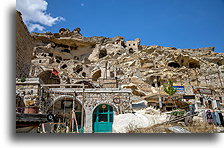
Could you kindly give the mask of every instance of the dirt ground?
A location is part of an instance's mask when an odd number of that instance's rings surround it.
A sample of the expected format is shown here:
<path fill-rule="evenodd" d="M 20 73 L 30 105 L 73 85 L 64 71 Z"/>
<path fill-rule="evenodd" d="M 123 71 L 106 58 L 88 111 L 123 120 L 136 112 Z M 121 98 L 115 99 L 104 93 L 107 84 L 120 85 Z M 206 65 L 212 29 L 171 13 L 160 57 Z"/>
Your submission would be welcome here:
<path fill-rule="evenodd" d="M 132 130 L 128 133 L 175 133 L 168 129 L 169 127 L 178 126 L 182 127 L 187 130 L 191 133 L 222 133 L 220 132 L 224 133 L 224 127 L 219 127 L 214 125 L 208 124 L 204 122 L 198 121 L 194 121 L 192 125 L 188 126 L 185 126 L 183 122 L 169 124 L 155 125 L 150 127 L 144 128 L 140 128 Z"/>

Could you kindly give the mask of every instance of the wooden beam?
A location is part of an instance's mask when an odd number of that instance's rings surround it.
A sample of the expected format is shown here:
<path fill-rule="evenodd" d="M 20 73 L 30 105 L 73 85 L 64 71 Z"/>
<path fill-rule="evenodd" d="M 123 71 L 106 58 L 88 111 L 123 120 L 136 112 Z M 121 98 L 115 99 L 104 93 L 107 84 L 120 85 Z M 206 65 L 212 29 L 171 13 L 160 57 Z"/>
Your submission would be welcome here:
<path fill-rule="evenodd" d="M 64 86 L 78 86 L 82 87 L 83 85 L 81 84 L 41 84 L 42 87 L 51 87 Z M 87 85 L 85 85 L 85 86 L 89 86 Z"/>
<path fill-rule="evenodd" d="M 81 123 L 81 130 L 83 128 L 84 116 L 84 101 L 85 95 L 84 88 L 85 90 L 85 85 L 83 83 L 83 90 L 82 95 L 83 93 L 82 100 L 82 110 Z"/>

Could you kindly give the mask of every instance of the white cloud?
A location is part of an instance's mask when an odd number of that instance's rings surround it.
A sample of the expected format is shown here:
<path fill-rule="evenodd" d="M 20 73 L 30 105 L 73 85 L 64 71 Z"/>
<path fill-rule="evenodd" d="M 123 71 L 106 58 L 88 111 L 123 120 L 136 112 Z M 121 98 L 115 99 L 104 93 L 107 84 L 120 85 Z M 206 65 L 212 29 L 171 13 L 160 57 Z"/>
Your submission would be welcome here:
<path fill-rule="evenodd" d="M 16 5 L 16 9 L 22 13 L 22 16 L 25 23 L 27 24 L 28 28 L 36 30 L 34 29 L 36 29 L 39 31 L 43 31 L 45 27 L 43 25 L 47 26 L 51 26 L 55 24 L 56 22 L 64 20 L 64 18 L 62 17 L 53 17 L 45 11 L 47 11 L 47 9 L 48 3 L 44 0 L 17 0 Z M 31 31 L 30 29 L 29 31 Z"/>
<path fill-rule="evenodd" d="M 42 26 L 38 24 L 28 24 L 27 26 L 30 32 L 31 32 L 37 29 L 39 31 L 44 31 L 45 27 Z"/>

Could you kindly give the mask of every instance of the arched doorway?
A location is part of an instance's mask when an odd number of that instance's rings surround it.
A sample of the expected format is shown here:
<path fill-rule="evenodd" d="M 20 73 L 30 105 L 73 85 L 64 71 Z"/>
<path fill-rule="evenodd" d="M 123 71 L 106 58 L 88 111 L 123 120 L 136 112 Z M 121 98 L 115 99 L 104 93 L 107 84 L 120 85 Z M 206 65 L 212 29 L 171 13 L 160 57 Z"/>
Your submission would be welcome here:
<path fill-rule="evenodd" d="M 56 125 L 53 127 L 56 131 L 60 125 L 60 127 L 61 129 L 67 127 L 69 128 L 69 132 L 82 132 L 84 131 L 84 127 L 85 111 L 83 114 L 83 124 L 82 121 L 82 106 L 80 102 L 71 98 L 67 97 L 63 97 L 55 101 L 50 108 L 49 108 L 47 113 L 49 114 L 53 114 L 54 116 L 54 120 L 51 122 L 55 123 L 52 125 Z M 73 107 L 75 111 L 75 114 L 73 114 Z M 61 131 L 62 133 L 64 132 L 62 131 Z"/>
<path fill-rule="evenodd" d="M 131 47 L 129 50 L 129 54 L 133 54 L 134 52 L 134 51 Z"/>
<path fill-rule="evenodd" d="M 96 133 L 103 133 L 112 132 L 112 127 L 114 115 L 113 108 L 112 106 L 106 104 L 102 104 L 98 106 L 97 106 L 93 113 L 93 132 Z"/>

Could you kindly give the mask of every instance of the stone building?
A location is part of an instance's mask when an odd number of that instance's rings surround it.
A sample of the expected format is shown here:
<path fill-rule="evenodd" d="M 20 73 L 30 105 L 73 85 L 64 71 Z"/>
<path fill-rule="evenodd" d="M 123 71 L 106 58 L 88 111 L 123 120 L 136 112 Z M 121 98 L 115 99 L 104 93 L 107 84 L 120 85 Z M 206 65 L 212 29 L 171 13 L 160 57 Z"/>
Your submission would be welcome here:
<path fill-rule="evenodd" d="M 75 110 L 76 117 L 78 129 L 86 133 L 101 132 L 112 132 L 112 128 L 113 120 L 114 115 L 127 113 L 132 111 L 130 95 L 131 95 L 131 89 L 107 88 L 61 88 L 60 89 L 61 85 L 51 85 L 41 84 L 38 78 L 31 78 L 23 82 L 17 81 L 16 85 L 17 95 L 24 98 L 26 107 L 25 110 L 17 110 L 17 112 L 50 114 L 54 114 L 54 122 L 61 122 L 67 124 L 70 122 L 73 109 Z M 39 110 L 34 110 L 37 106 Z M 68 86 L 76 86 L 74 85 L 65 85 Z M 83 105 L 83 110 L 81 109 Z M 102 129 L 105 125 L 106 127 Z M 30 111 L 28 112 L 28 108 Z M 19 107 L 16 108 L 19 109 Z"/>
<path fill-rule="evenodd" d="M 125 44 L 129 54 L 131 54 L 135 52 L 140 50 L 141 46 L 140 48 L 140 40 L 141 39 L 137 38 L 134 40 L 130 40 L 125 42 Z"/>

